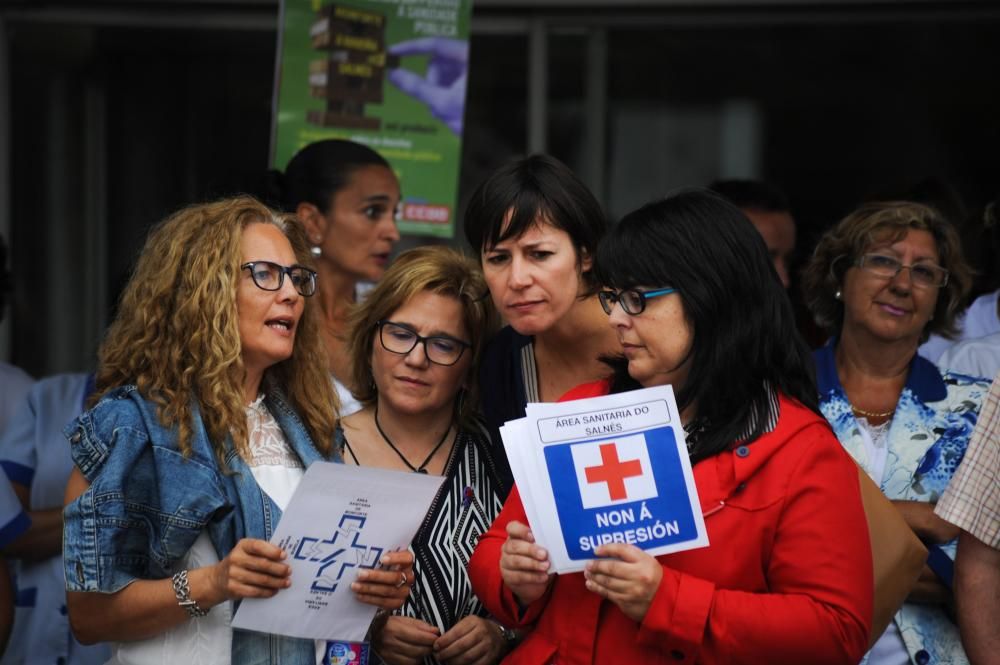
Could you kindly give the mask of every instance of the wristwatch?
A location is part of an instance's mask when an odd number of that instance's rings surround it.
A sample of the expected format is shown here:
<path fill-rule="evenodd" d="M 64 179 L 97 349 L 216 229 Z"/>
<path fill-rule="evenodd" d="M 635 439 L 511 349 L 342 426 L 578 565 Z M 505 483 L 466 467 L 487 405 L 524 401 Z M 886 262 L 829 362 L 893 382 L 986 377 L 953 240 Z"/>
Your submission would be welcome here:
<path fill-rule="evenodd" d="M 518 642 L 518 634 L 514 631 L 495 621 L 492 621 L 497 628 L 504 642 L 507 651 L 511 650 Z"/>

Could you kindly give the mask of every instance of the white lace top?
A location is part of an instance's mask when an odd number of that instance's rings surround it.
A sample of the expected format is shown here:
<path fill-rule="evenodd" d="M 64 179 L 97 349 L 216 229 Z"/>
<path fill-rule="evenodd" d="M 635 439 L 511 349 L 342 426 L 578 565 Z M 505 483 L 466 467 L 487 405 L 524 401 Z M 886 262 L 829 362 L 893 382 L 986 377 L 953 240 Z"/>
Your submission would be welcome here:
<path fill-rule="evenodd" d="M 153 638 L 141 641 L 112 643 L 112 656 L 107 665 L 165 665 L 175 663 L 187 665 L 224 665 L 231 662 L 231 630 L 232 602 L 226 602 L 212 608 L 207 616 L 189 620 Z M 249 444 L 251 455 L 249 466 L 256 482 L 283 511 L 304 473 L 303 464 L 289 446 L 278 424 L 264 404 L 262 395 L 246 409 Z M 207 532 L 202 532 L 190 550 L 175 566 L 174 572 L 212 565 L 220 561 Z"/>

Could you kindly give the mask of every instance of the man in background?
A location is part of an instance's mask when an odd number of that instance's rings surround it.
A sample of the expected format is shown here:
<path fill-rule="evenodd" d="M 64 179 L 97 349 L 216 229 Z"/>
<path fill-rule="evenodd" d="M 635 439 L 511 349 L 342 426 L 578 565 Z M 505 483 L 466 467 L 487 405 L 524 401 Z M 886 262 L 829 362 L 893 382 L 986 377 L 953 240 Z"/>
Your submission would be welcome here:
<path fill-rule="evenodd" d="M 790 212 L 788 198 L 778 189 L 760 180 L 715 180 L 709 188 L 737 206 L 752 222 L 762 237 L 768 250 L 776 272 L 789 295 L 795 312 L 797 328 L 808 345 L 814 349 L 824 345 L 827 335 L 817 325 L 806 307 L 798 290 L 791 287 L 797 238 L 796 222 Z"/>
<path fill-rule="evenodd" d="M 785 195 L 775 188 L 763 182 L 751 180 L 720 180 L 710 184 L 710 189 L 723 196 L 739 208 L 749 218 L 763 238 L 768 249 L 776 271 L 786 290 L 790 287 L 791 264 L 796 244 L 796 227 Z"/>

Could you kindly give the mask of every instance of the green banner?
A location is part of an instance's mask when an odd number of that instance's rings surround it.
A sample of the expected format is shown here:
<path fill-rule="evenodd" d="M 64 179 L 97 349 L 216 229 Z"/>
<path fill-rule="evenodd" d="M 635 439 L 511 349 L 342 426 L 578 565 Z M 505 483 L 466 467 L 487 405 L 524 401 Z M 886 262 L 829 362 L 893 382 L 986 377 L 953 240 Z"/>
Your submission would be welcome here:
<path fill-rule="evenodd" d="M 371 146 L 388 160 L 399 178 L 403 196 L 398 219 L 401 233 L 453 237 L 469 49 L 468 40 L 472 0 L 282 0 L 281 40 L 276 71 L 276 98 L 272 144 L 272 167 L 283 170 L 293 155 L 308 143 L 329 138 L 345 138 Z"/>

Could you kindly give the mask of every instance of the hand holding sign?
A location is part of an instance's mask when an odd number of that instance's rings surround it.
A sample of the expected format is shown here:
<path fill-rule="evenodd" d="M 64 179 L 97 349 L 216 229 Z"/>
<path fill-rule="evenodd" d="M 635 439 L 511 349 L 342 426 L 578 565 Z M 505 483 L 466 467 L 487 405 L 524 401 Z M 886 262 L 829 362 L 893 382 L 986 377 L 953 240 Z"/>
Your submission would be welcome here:
<path fill-rule="evenodd" d="M 653 556 L 706 546 L 708 541 L 676 403 L 671 386 L 657 387 L 557 404 L 528 403 L 525 418 L 507 422 L 500 431 L 531 530 L 510 534 L 504 546 L 501 564 L 507 586 L 525 585 L 542 572 L 575 572 L 583 570 L 602 545 L 614 543 L 631 544 Z M 539 576 L 534 588 L 523 589 L 529 599 L 537 599 L 546 590 Z M 631 596 L 621 602 L 632 603 Z M 546 568 L 537 567 L 544 560 Z"/>
<path fill-rule="evenodd" d="M 303 638 L 331 640 L 326 653 L 340 654 L 365 638 L 377 608 L 389 609 L 401 608 L 414 581 L 414 555 L 405 549 L 441 485 L 441 477 L 322 462 L 310 465 L 283 513 L 270 542 L 287 555 L 281 563 L 291 567 L 290 585 L 268 599 L 245 598 L 233 616 L 232 627 Z"/>
<path fill-rule="evenodd" d="M 397 610 L 404 604 L 414 580 L 413 564 L 414 560 L 413 553 L 407 550 L 385 553 L 380 560 L 381 570 L 359 570 L 356 581 L 351 584 L 351 589 L 359 601 L 388 610 Z"/>
<path fill-rule="evenodd" d="M 550 566 L 546 550 L 534 544 L 534 538 L 528 526 L 515 520 L 507 525 L 508 538 L 501 550 L 500 569 L 504 582 L 522 604 L 527 605 L 542 597 L 550 584 L 552 577 L 548 573 Z"/>
<path fill-rule="evenodd" d="M 589 562 L 584 572 L 587 589 L 608 599 L 619 607 L 623 613 L 639 623 L 643 620 L 661 583 L 663 575 L 662 565 L 652 556 L 637 547 L 627 544 L 612 543 L 598 547 L 594 552 L 597 556 L 610 558 Z"/>
<path fill-rule="evenodd" d="M 213 605 L 226 600 L 249 598 L 269 598 L 290 585 L 289 577 L 291 569 L 284 561 L 286 555 L 280 548 L 263 540 L 248 538 L 242 538 L 236 545 L 219 563 L 209 568 L 212 591 L 217 599 L 207 604 Z"/>

